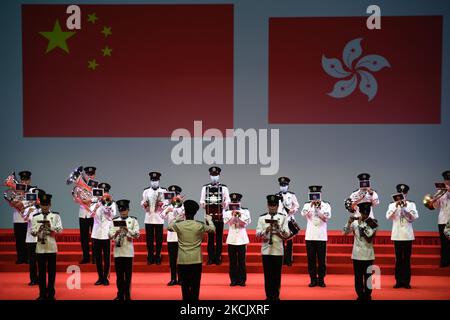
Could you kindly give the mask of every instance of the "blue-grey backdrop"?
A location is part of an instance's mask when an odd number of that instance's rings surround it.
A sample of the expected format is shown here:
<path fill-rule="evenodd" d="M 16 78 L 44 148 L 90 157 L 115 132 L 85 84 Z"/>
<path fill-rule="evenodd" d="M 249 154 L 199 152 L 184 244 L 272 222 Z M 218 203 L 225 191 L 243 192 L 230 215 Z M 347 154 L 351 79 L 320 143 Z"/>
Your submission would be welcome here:
<path fill-rule="evenodd" d="M 382 10 L 382 15 L 440 15 L 444 16 L 442 79 L 442 120 L 440 125 L 267 125 L 268 95 L 268 17 L 320 16 L 364 16 L 367 7 L 372 1 L 297 0 L 289 1 L 246 0 L 240 1 L 178 1 L 133 1 L 133 3 L 234 3 L 234 98 L 234 128 L 280 128 L 280 170 L 276 176 L 260 176 L 258 165 L 223 165 L 222 181 L 228 185 L 232 191 L 244 194 L 243 202 L 252 212 L 253 220 L 251 227 L 255 228 L 258 215 L 265 210 L 265 195 L 278 190 L 277 177 L 284 174 L 292 179 L 291 188 L 299 197 L 301 202 L 305 201 L 307 186 L 313 184 L 324 184 L 324 197 L 331 202 L 334 216 L 329 223 L 329 229 L 340 229 L 348 218 L 342 202 L 357 185 L 356 174 L 367 171 L 373 175 L 373 187 L 379 192 L 381 202 L 375 213 L 381 222 L 381 229 L 390 229 L 390 223 L 383 217 L 396 183 L 403 182 L 411 185 L 410 198 L 418 203 L 420 217 L 414 226 L 419 230 L 437 230 L 437 213 L 426 210 L 420 203 L 424 194 L 431 192 L 443 169 L 449 169 L 450 96 L 449 92 L 450 72 L 449 61 L 450 19 L 450 1 L 376 1 Z M 0 131 L 1 150 L 0 173 L 2 180 L 10 171 L 27 169 L 33 171 L 33 182 L 54 195 L 53 209 L 60 211 L 66 228 L 78 227 L 78 208 L 72 201 L 70 194 L 71 187 L 64 183 L 69 172 L 78 165 L 94 165 L 98 167 L 98 178 L 112 184 L 112 192 L 115 198 L 128 198 L 132 200 L 131 211 L 143 221 L 143 212 L 138 205 L 142 191 L 148 184 L 148 172 L 153 169 L 162 172 L 162 185 L 180 184 L 188 198 L 199 199 L 201 186 L 209 180 L 207 165 L 173 165 L 169 154 L 175 143 L 166 138 L 22 138 L 22 123 L 21 3 L 40 3 L 40 1 L 1 1 L 0 6 L 0 34 L 1 38 L 0 65 Z M 11 209 L 1 200 L 0 228 L 12 227 Z M 370 145 L 360 152 L 356 146 L 370 140 Z M 112 3 L 125 1 L 96 1 L 96 3 Z M 67 3 L 67 1 L 47 1 L 44 3 Z"/>

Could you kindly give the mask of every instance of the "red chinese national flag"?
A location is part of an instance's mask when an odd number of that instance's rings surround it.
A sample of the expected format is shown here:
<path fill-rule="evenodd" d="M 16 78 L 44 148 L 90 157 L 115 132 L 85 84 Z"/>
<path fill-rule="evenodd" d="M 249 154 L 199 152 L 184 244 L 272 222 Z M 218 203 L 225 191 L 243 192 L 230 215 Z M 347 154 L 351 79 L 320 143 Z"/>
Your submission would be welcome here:
<path fill-rule="evenodd" d="M 269 32 L 269 123 L 333 123 L 337 124 L 354 123 L 440 123 L 442 36 L 442 16 L 415 16 L 413 17 L 382 17 L 380 30 L 369 30 L 366 25 L 366 17 L 314 18 L 271 18 Z"/>
<path fill-rule="evenodd" d="M 66 12 L 67 5 L 22 5 L 23 62 L 23 97 L 24 137 L 167 137 L 177 128 L 192 128 L 194 120 L 203 120 L 203 128 L 217 128 L 222 130 L 233 127 L 233 5 L 81 5 L 81 30 L 67 30 L 66 21 L 69 16 Z"/>

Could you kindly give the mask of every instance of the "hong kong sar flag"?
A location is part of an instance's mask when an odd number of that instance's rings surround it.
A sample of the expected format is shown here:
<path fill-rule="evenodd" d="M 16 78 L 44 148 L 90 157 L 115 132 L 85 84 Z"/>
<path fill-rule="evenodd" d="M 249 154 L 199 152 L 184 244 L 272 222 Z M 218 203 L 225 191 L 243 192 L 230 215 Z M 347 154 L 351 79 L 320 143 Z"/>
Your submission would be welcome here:
<path fill-rule="evenodd" d="M 269 123 L 310 123 L 335 124 L 358 123 L 372 124 L 419 123 L 423 124 L 440 123 L 442 38 L 442 16 L 385 17 L 381 17 L 381 30 L 368 30 L 366 23 L 367 17 L 307 18 L 270 18 L 269 34 Z"/>
<path fill-rule="evenodd" d="M 177 128 L 191 128 L 194 120 L 203 120 L 203 127 L 222 129 L 233 127 L 233 5 L 81 5 L 81 29 L 72 29 L 67 24 L 67 5 L 22 5 L 23 97 L 24 136 L 31 137 L 167 137 Z M 69 23 L 77 23 L 70 18 Z"/>

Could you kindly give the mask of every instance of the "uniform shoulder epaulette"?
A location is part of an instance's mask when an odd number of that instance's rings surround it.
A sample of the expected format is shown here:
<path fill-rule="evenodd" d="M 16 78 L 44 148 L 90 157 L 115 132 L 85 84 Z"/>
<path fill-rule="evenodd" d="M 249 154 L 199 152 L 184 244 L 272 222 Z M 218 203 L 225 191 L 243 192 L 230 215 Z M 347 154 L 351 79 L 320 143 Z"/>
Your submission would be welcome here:
<path fill-rule="evenodd" d="M 266 213 L 262 214 L 259 216 L 264 216 L 268 214 Z"/>
<path fill-rule="evenodd" d="M 167 191 L 167 188 L 165 187 L 160 187 L 160 189 L 162 189 L 166 191 Z"/>
<path fill-rule="evenodd" d="M 151 188 L 151 186 L 150 186 L 148 187 L 143 189 L 146 190 Z"/>
<path fill-rule="evenodd" d="M 138 220 L 137 217 L 133 216 L 128 216 L 131 218 Z"/>
<path fill-rule="evenodd" d="M 40 212 L 33 214 L 33 217 L 41 214 Z"/>
<path fill-rule="evenodd" d="M 248 208 L 243 207 L 240 209 L 247 210 L 248 210 Z"/>
<path fill-rule="evenodd" d="M 407 200 L 408 202 L 416 204 L 414 203 L 416 202 L 409 200 Z"/>
<path fill-rule="evenodd" d="M 54 214 L 60 215 L 60 213 L 55 211 L 52 211 L 53 215 Z"/>
<path fill-rule="evenodd" d="M 360 190 L 358 189 L 355 190 L 351 192 L 354 193 Z"/>
<path fill-rule="evenodd" d="M 285 216 L 287 214 L 285 214 L 281 212 L 277 212 L 277 214 Z"/>
<path fill-rule="evenodd" d="M 227 186 L 226 184 L 220 184 L 220 186 L 224 187 L 228 187 Z"/>
<path fill-rule="evenodd" d="M 287 192 L 295 195 L 295 193 L 291 191 L 287 191 Z"/>

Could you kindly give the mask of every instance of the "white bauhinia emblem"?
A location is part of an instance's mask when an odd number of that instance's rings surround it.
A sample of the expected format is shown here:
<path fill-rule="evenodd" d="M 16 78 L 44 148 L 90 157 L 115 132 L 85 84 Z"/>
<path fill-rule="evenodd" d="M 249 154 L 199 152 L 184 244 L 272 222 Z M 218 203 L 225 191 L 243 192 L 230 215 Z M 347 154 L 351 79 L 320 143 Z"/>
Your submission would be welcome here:
<path fill-rule="evenodd" d="M 373 54 L 364 56 L 355 62 L 362 54 L 361 42 L 363 38 L 359 38 L 349 41 L 344 48 L 342 58 L 346 68 L 344 68 L 340 60 L 335 58 L 328 58 L 322 54 L 322 67 L 327 74 L 335 78 L 344 79 L 336 82 L 332 91 L 328 95 L 337 98 L 343 98 L 348 96 L 355 90 L 359 82 L 359 90 L 364 94 L 368 96 L 368 101 L 370 101 L 377 95 L 378 85 L 376 79 L 372 73 L 380 71 L 383 67 L 390 67 L 389 61 L 382 56 Z"/>

